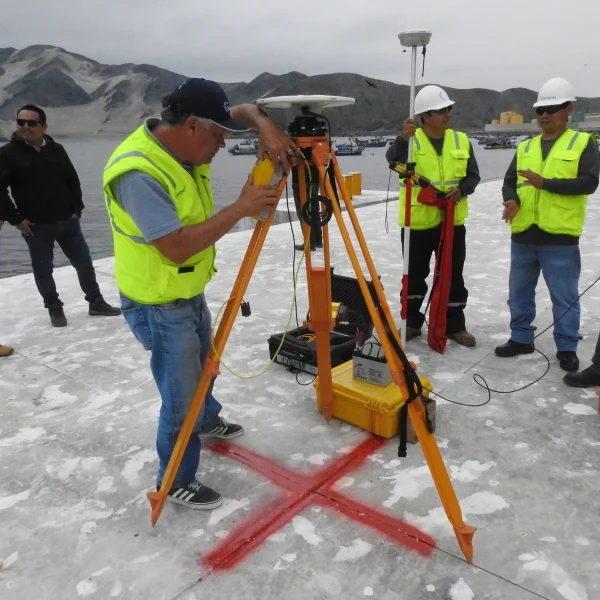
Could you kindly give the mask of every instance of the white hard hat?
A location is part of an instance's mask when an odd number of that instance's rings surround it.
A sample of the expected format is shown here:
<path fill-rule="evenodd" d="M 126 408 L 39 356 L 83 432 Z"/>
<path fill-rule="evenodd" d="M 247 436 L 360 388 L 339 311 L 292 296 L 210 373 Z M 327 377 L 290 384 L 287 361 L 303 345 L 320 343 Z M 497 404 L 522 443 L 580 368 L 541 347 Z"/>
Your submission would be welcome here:
<path fill-rule="evenodd" d="M 568 102 L 572 102 L 576 100 L 573 87 L 571 83 L 565 79 L 557 77 L 546 81 L 539 90 L 537 102 L 532 106 L 534 107 L 558 105 Z"/>
<path fill-rule="evenodd" d="M 441 87 L 434 85 L 429 85 L 422 88 L 417 94 L 415 98 L 415 114 L 421 114 L 433 110 L 438 110 L 451 105 L 455 104 L 455 102 L 449 99 L 448 95 Z"/>

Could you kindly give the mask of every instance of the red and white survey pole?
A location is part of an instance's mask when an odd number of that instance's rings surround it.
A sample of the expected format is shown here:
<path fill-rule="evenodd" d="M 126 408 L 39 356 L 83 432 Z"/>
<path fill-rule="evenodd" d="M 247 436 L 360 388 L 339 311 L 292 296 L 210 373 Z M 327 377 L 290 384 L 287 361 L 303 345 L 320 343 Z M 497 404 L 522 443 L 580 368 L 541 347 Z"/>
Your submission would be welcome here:
<path fill-rule="evenodd" d="M 409 139 L 407 166 L 407 172 L 408 176 L 405 181 L 406 196 L 404 225 L 403 232 L 404 237 L 403 260 L 403 268 L 401 302 L 401 323 L 400 329 L 402 345 L 406 345 L 406 339 L 409 267 L 410 261 L 410 226 L 411 220 L 412 186 L 411 176 L 414 169 L 413 162 L 413 137 Z M 411 70 L 409 112 L 411 120 L 415 119 L 414 109 L 415 101 L 416 81 L 417 47 L 425 47 L 429 42 L 432 32 L 425 30 L 411 30 L 398 33 L 398 37 L 402 46 L 411 48 Z"/>

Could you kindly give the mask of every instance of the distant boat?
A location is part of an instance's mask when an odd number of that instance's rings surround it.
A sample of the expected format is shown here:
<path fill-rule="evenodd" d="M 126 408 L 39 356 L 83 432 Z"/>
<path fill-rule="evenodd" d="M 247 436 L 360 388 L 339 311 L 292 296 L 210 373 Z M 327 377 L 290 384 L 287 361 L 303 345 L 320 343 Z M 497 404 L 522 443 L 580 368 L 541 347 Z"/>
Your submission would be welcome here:
<path fill-rule="evenodd" d="M 232 156 L 244 155 L 256 155 L 256 147 L 253 145 L 241 145 L 237 144 L 227 150 Z"/>
<path fill-rule="evenodd" d="M 494 140 L 488 140 L 485 144 L 484 149 L 516 149 L 517 147 L 513 141 L 509 139 L 498 139 Z"/>
<path fill-rule="evenodd" d="M 366 146 L 362 145 L 350 144 L 337 144 L 335 150 L 336 156 L 356 156 L 362 154 Z"/>
<path fill-rule="evenodd" d="M 387 139 L 380 136 L 376 136 L 378 137 L 371 138 L 367 141 L 366 146 L 370 148 L 375 147 L 384 147 L 388 144 L 388 140 Z"/>

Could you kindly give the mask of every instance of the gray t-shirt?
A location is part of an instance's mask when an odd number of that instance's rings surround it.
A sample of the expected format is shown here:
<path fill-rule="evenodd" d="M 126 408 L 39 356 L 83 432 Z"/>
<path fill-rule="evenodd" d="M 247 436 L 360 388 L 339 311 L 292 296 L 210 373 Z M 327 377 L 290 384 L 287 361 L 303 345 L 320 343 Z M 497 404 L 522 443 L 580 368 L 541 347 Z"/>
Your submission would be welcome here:
<path fill-rule="evenodd" d="M 122 207 L 132 218 L 147 242 L 151 242 L 183 227 L 173 202 L 169 194 L 157 180 L 142 171 L 134 170 L 125 173 L 110 183 L 113 194 Z M 159 124 L 159 119 L 148 119 L 145 124 L 146 130 L 164 150 L 169 151 L 153 136 L 153 131 Z M 180 163 L 191 175 L 194 167 Z"/>
<path fill-rule="evenodd" d="M 151 242 L 183 227 L 171 197 L 158 181 L 146 173 L 136 170 L 125 173 L 116 179 L 111 185 L 114 196 L 126 212 L 130 215 L 142 234 L 146 242 Z"/>

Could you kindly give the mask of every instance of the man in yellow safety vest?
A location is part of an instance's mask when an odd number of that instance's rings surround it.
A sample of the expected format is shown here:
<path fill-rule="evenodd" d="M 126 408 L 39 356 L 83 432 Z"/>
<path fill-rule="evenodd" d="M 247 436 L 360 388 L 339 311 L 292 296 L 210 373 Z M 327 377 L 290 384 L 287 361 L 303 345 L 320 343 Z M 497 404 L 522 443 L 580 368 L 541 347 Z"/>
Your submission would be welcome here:
<path fill-rule="evenodd" d="M 388 162 L 397 161 L 403 163 L 407 161 L 409 139 L 413 137 L 413 160 L 416 164 L 416 172 L 430 181 L 456 203 L 454 237 L 452 252 L 452 275 L 447 312 L 446 336 L 461 345 L 471 347 L 476 345 L 476 338 L 466 330 L 464 311 L 468 296 L 463 277 L 463 270 L 466 253 L 466 230 L 464 225 L 468 212 L 467 196 L 473 193 L 480 180 L 477 162 L 467 135 L 451 128 L 453 102 L 441 87 L 430 85 L 422 88 L 415 97 L 415 114 L 420 115 L 422 126 L 418 128 L 412 119 L 405 119 L 402 132 L 387 150 L 386 155 Z M 420 335 L 425 316 L 420 310 L 428 289 L 426 280 L 430 272 L 431 257 L 438 250 L 442 228 L 443 214 L 442 209 L 417 202 L 421 187 L 413 184 L 411 201 L 410 242 L 410 259 L 408 277 L 408 296 L 406 341 Z M 399 209 L 399 226 L 405 225 L 406 184 L 401 183 Z"/>
<path fill-rule="evenodd" d="M 254 186 L 250 176 L 237 201 L 215 214 L 210 183 L 210 163 L 231 132 L 254 127 L 260 132 L 259 152 L 281 162 L 287 171 L 298 149 L 264 112 L 250 104 L 230 107 L 225 91 L 216 82 L 190 78 L 164 99 L 161 119 L 149 119 L 115 150 L 105 168 L 103 182 L 106 202 L 114 237 L 116 277 L 121 296 L 123 314 L 137 340 L 151 353 L 151 369 L 162 399 L 156 444 L 159 457 L 158 487 L 161 482 L 211 346 L 211 317 L 204 295 L 205 287 L 215 272 L 215 242 L 233 228 L 240 219 L 274 209 L 278 192 L 274 186 Z M 214 437 L 227 440 L 243 435 L 243 426 L 228 422 L 219 415 L 221 407 L 213 395 L 211 384 L 195 429 L 187 447 L 167 499 L 195 509 L 214 509 L 222 503 L 222 495 L 196 480 L 202 437 Z"/>
<path fill-rule="evenodd" d="M 498 357 L 510 357 L 534 352 L 534 327 L 532 323 L 536 315 L 535 292 L 540 272 L 544 276 L 552 301 L 554 322 L 554 336 L 560 368 L 573 373 L 580 367 L 576 352 L 579 339 L 580 311 L 578 286 L 581 267 L 579 240 L 584 225 L 587 197 L 597 189 L 599 181 L 600 159 L 595 136 L 568 128 L 568 120 L 573 110 L 574 89 L 566 79 L 552 78 L 541 87 L 534 107 L 542 133 L 534 138 L 521 142 L 506 174 L 502 191 L 504 203 L 503 219 L 511 226 L 511 266 L 509 280 L 510 340 L 494 349 Z"/>

